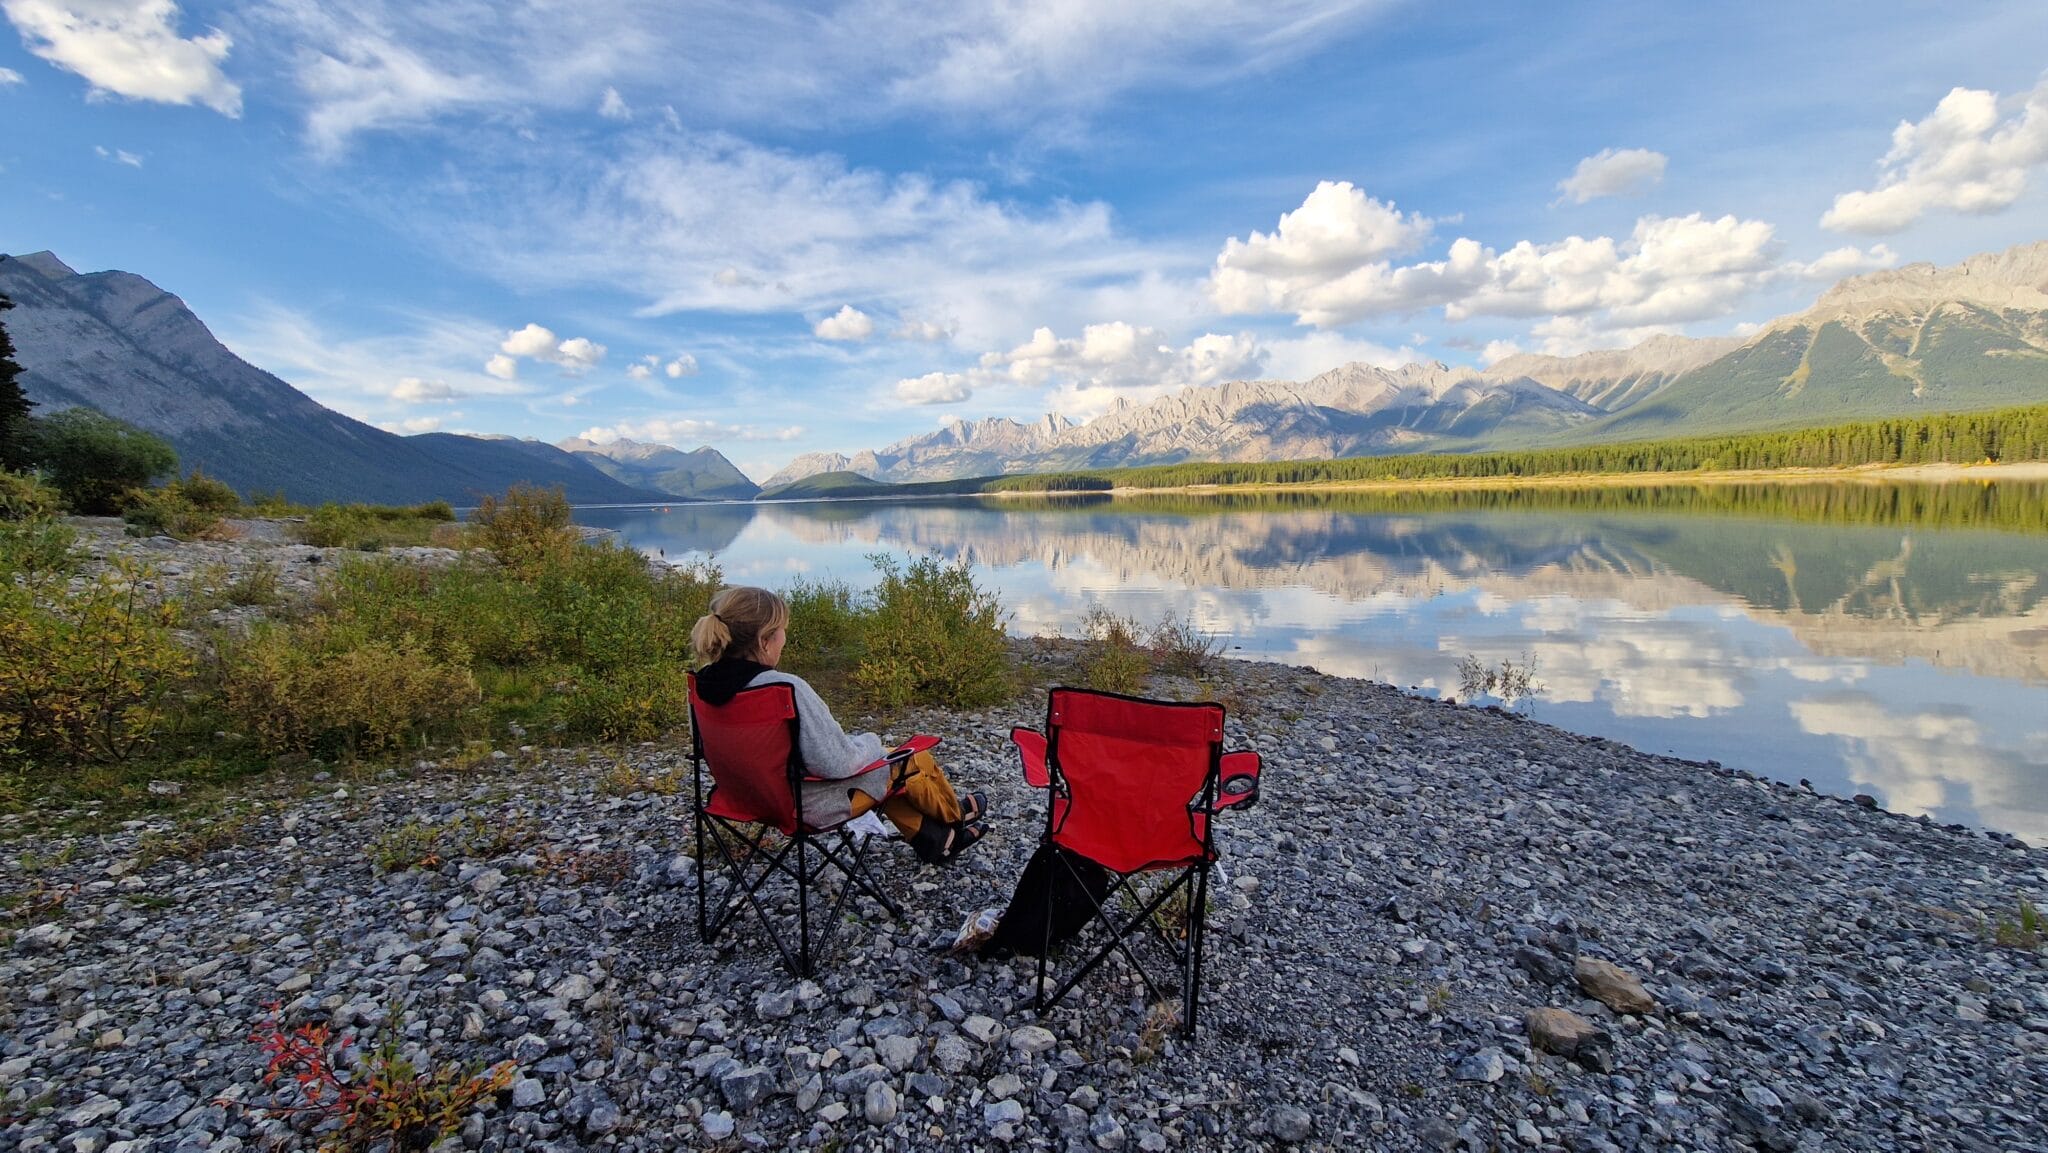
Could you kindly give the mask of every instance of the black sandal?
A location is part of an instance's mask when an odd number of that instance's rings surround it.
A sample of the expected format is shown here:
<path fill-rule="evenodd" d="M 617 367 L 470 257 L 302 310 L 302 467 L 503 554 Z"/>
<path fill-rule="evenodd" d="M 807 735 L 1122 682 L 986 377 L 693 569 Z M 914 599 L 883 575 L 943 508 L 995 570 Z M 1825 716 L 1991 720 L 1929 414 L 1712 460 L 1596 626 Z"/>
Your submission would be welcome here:
<path fill-rule="evenodd" d="M 953 860 L 985 835 L 985 830 L 978 824 L 963 821 L 955 824 L 949 824 L 928 817 L 908 842 L 921 862 L 933 865 L 943 865 Z"/>
<path fill-rule="evenodd" d="M 984 792 L 975 791 L 967 794 L 959 801 L 962 814 L 960 824 L 971 824 L 981 821 L 987 812 L 987 799 Z"/>

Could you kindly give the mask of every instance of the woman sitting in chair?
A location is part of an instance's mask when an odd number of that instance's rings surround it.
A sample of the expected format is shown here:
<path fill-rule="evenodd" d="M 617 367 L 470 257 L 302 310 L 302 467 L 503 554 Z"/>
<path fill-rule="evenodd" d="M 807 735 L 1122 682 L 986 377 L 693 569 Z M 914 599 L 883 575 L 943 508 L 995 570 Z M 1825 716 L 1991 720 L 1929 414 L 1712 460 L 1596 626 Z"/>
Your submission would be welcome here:
<path fill-rule="evenodd" d="M 872 772 L 844 784 L 885 755 L 882 740 L 873 733 L 846 734 L 817 693 L 802 678 L 775 670 L 785 644 L 789 610 L 780 595 L 755 587 L 727 587 L 713 597 L 708 615 L 699 618 L 691 630 L 691 644 L 702 666 L 696 672 L 698 696 L 713 706 L 726 705 L 743 689 L 771 683 L 791 684 L 798 713 L 801 755 L 808 775 L 825 779 L 804 782 L 802 802 L 807 821 L 826 825 L 879 807 L 922 861 L 933 864 L 947 863 L 982 837 L 986 800 L 979 792 L 962 799 L 928 751 L 918 750 L 891 773 Z"/>

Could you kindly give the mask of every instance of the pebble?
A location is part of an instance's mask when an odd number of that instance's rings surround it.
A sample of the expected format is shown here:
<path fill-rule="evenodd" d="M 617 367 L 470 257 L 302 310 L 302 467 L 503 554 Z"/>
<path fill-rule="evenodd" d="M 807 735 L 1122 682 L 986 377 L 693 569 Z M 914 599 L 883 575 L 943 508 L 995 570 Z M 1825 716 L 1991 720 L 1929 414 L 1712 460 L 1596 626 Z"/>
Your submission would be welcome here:
<path fill-rule="evenodd" d="M 748 912 L 713 946 L 696 938 L 685 746 L 674 740 L 605 753 L 545 747 L 461 771 L 365 765 L 299 793 L 258 796 L 240 833 L 192 858 L 138 851 L 195 818 L 162 813 L 79 836 L 0 817 L 5 886 L 19 887 L 23 860 L 45 861 L 32 881 L 71 892 L 60 915 L 24 918 L 0 958 L 10 1017 L 0 1041 L 0 1146 L 53 1153 L 291 1149 L 312 1139 L 264 1112 L 263 1052 L 247 1040 L 276 1001 L 287 1024 L 324 1020 L 366 1048 L 400 1010 L 406 1048 L 435 1068 L 517 1063 L 507 1096 L 468 1119 L 454 1146 L 490 1153 L 605 1147 L 1251 1150 L 1276 1143 L 1311 1148 L 2037 1148 L 2048 1117 L 2048 955 L 1996 946 L 1976 927 L 2010 917 L 2020 895 L 2048 907 L 2048 852 L 1497 715 L 1280 665 L 1228 662 L 1208 693 L 1230 702 L 1227 743 L 1266 757 L 1262 804 L 1218 818 L 1223 870 L 1214 878 L 1198 1035 L 1163 1029 L 1121 961 L 1104 965 L 1044 1016 L 1030 1010 L 1034 962 L 951 957 L 925 947 L 1007 894 L 1036 841 L 1044 798 L 1018 778 L 1008 727 L 1043 723 L 1043 692 L 965 716 L 910 708 L 886 727 L 944 734 L 947 771 L 991 798 L 990 839 L 951 867 L 920 868 L 900 843 L 871 842 L 868 858 L 904 916 L 855 903 L 811 979 L 791 978 Z M 371 869 L 366 847 L 408 821 L 499 828 L 518 842 L 395 874 Z M 614 795 L 601 782 L 619 755 L 641 776 L 679 775 L 683 793 Z M 1063 642 L 1017 641 L 1016 655 L 1057 684 Z M 1585 983 L 1610 966 L 1628 981 Z"/>

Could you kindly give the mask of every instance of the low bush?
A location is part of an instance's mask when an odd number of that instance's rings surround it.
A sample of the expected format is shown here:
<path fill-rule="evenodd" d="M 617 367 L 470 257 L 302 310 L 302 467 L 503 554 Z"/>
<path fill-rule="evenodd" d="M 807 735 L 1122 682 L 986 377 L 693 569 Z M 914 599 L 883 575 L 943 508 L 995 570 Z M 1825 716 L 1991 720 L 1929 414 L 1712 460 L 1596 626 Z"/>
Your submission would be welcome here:
<path fill-rule="evenodd" d="M 869 557 L 881 574 L 862 623 L 862 657 L 850 680 L 867 704 L 891 709 L 916 704 L 969 708 L 984 706 L 1004 698 L 1011 690 L 1004 616 L 996 594 L 977 587 L 968 567 L 944 565 L 934 558 L 921 558 L 904 567 L 891 557 L 879 554 Z"/>
<path fill-rule="evenodd" d="M 1135 696 L 1143 687 L 1152 670 L 1151 656 L 1140 643 L 1141 630 L 1134 619 L 1116 614 L 1099 605 L 1089 609 L 1082 626 L 1087 645 L 1082 658 L 1082 680 L 1089 688 Z"/>
<path fill-rule="evenodd" d="M 1225 644 L 1224 639 L 1202 632 L 1189 617 L 1168 613 L 1150 633 L 1150 647 L 1161 671 L 1173 675 L 1199 678 L 1212 672 Z"/>
<path fill-rule="evenodd" d="M 416 547 L 441 543 L 436 539 L 439 531 L 453 526 L 454 513 L 446 502 L 407 506 L 343 505 L 329 502 L 305 514 L 305 519 L 292 526 L 289 533 L 299 542 L 322 548 L 349 548 L 373 552 L 389 547 Z"/>
<path fill-rule="evenodd" d="M 39 587 L 54 579 L 68 576 L 77 570 L 81 557 L 76 547 L 77 533 L 70 525 L 52 519 L 0 521 L 0 584 Z"/>
<path fill-rule="evenodd" d="M 812 582 L 800 580 L 782 592 L 791 612 L 781 666 L 814 682 L 840 680 L 859 662 L 864 636 L 864 616 L 851 588 L 842 582 Z"/>
<path fill-rule="evenodd" d="M 76 588 L 56 581 L 38 589 L 10 582 L 0 583 L 0 761 L 46 769 L 81 763 L 122 761 L 154 742 L 168 698 L 192 674 L 193 660 L 175 633 L 178 606 L 156 600 L 143 590 L 157 579 L 154 570 L 117 557 L 106 572 Z"/>
<path fill-rule="evenodd" d="M 223 518 L 241 509 L 240 497 L 227 485 L 196 470 L 182 480 L 173 480 L 158 488 L 134 490 L 121 514 L 134 535 L 168 535 L 181 540 L 208 539 L 223 534 Z"/>
<path fill-rule="evenodd" d="M 505 567 L 518 571 L 539 567 L 563 556 L 573 549 L 580 538 L 573 527 L 570 504 L 560 488 L 546 489 L 527 484 L 514 484 L 502 498 L 486 496 L 481 499 L 471 518 L 483 546 Z"/>
<path fill-rule="evenodd" d="M 48 519 L 58 515 L 62 508 L 61 496 L 55 489 L 29 474 L 0 471 L 0 522 L 26 522 Z"/>
<path fill-rule="evenodd" d="M 228 715 L 268 752 L 347 754 L 388 751 L 466 716 L 480 697 L 466 654 L 457 648 L 437 653 L 411 634 L 364 635 L 328 619 L 314 618 L 295 625 L 265 625 L 225 648 L 220 699 Z"/>

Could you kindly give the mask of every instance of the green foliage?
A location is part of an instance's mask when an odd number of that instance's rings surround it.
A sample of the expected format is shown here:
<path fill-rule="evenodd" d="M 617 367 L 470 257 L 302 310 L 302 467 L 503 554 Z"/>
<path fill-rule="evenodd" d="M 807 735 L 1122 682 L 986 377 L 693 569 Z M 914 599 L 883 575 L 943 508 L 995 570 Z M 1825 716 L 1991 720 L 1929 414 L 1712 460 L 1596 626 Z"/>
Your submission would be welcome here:
<path fill-rule="evenodd" d="M 0 470 L 18 470 L 26 468 L 31 461 L 29 438 L 30 410 L 34 404 L 27 399 L 18 381 L 22 368 L 14 358 L 14 349 L 4 323 L 0 323 Z M 13 308 L 13 301 L 0 294 L 0 314 Z"/>
<path fill-rule="evenodd" d="M 1082 658 L 1082 680 L 1088 687 L 1104 691 L 1136 695 L 1152 671 L 1151 655 L 1140 645 L 1141 630 L 1136 621 L 1098 605 L 1091 608 L 1083 621 L 1083 633 L 1088 643 Z"/>
<path fill-rule="evenodd" d="M 2022 895 L 2019 899 L 2016 918 L 2009 920 L 2002 916 L 1997 919 L 1994 929 L 1994 941 L 1998 946 L 2031 951 L 2041 947 L 2048 925 L 2039 909 L 2026 897 Z"/>
<path fill-rule="evenodd" d="M 1226 642 L 1223 638 L 1202 632 L 1189 617 L 1169 613 L 1155 626 L 1150 635 L 1150 646 L 1161 670 L 1168 674 L 1189 677 L 1205 676 L 1212 672 Z"/>
<path fill-rule="evenodd" d="M 791 613 L 786 630 L 787 640 L 780 665 L 813 680 L 856 665 L 864 642 L 865 618 L 850 587 L 840 582 L 811 582 L 800 580 L 782 593 Z"/>
<path fill-rule="evenodd" d="M 503 498 L 484 496 L 471 517 L 484 547 L 504 566 L 517 572 L 543 567 L 569 553 L 578 544 L 569 503 L 561 488 L 545 489 L 527 484 L 513 484 Z"/>
<path fill-rule="evenodd" d="M 317 617 L 291 625 L 268 624 L 226 645 L 220 697 L 226 713 L 268 752 L 386 752 L 469 713 L 480 697 L 466 654 L 458 648 L 435 652 L 413 634 L 367 635 L 333 619 Z"/>
<path fill-rule="evenodd" d="M 176 453 L 162 438 L 87 408 L 71 408 L 34 420 L 31 425 L 31 448 L 35 461 L 74 512 L 91 515 L 113 515 L 119 513 L 132 491 L 147 487 L 154 479 L 176 469 Z"/>
<path fill-rule="evenodd" d="M 223 517 L 240 510 L 240 498 L 228 485 L 195 470 L 183 480 L 173 480 L 158 488 L 135 490 L 122 514 L 133 535 L 168 535 L 180 540 L 209 539 L 223 535 Z"/>
<path fill-rule="evenodd" d="M 151 569 L 116 558 L 109 571 L 75 589 L 56 581 L 36 589 L 10 581 L 0 585 L 0 761 L 49 769 L 71 764 L 125 760 L 154 741 L 168 695 L 186 680 L 194 663 L 174 633 L 177 606 L 153 600 L 142 590 L 156 578 Z"/>
<path fill-rule="evenodd" d="M 453 526 L 454 513 L 445 501 L 411 506 L 343 505 L 330 502 L 302 514 L 305 519 L 292 526 L 289 533 L 300 542 L 322 548 L 351 548 L 374 552 L 387 547 L 415 547 L 438 543 L 437 531 Z M 268 511 L 263 515 L 287 515 Z"/>
<path fill-rule="evenodd" d="M 60 494 L 31 474 L 0 471 L 0 522 L 17 522 L 43 520 L 57 516 L 61 511 L 62 503 Z"/>
<path fill-rule="evenodd" d="M 0 521 L 0 584 L 35 588 L 75 572 L 81 559 L 76 547 L 77 533 L 70 525 L 51 519 L 23 521 Z"/>
<path fill-rule="evenodd" d="M 850 679 L 867 704 L 893 708 L 915 703 L 953 707 L 980 707 L 1002 699 L 1010 689 L 1003 613 L 997 596 L 976 586 L 966 566 L 947 566 L 932 558 L 920 558 L 904 568 L 893 557 L 879 554 L 870 557 L 882 579 L 871 594 L 871 612 L 864 624 L 863 658 Z"/>

